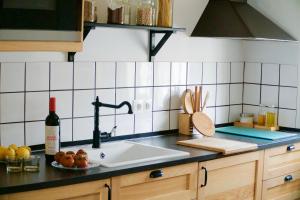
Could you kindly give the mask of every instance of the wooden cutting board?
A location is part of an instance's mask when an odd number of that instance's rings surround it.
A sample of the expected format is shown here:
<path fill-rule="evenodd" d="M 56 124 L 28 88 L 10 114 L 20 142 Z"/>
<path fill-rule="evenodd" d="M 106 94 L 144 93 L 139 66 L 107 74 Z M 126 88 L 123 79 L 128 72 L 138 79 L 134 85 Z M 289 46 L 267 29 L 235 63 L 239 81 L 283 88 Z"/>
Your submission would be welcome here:
<path fill-rule="evenodd" d="M 203 138 L 187 140 L 183 141 L 178 141 L 177 144 L 180 145 L 196 148 L 208 150 L 213 151 L 220 152 L 226 155 L 243 152 L 257 149 L 257 144 L 238 141 L 212 137 L 203 137 Z"/>

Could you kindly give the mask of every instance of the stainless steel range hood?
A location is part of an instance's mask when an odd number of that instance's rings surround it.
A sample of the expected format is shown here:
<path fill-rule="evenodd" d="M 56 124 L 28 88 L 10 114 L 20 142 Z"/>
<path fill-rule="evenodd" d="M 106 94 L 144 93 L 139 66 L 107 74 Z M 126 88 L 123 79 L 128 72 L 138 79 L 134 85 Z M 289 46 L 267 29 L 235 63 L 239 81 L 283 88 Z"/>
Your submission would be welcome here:
<path fill-rule="evenodd" d="M 266 17 L 249 5 L 246 0 L 210 0 L 192 33 L 191 37 L 206 37 L 229 38 L 237 39 L 258 40 L 265 40 L 288 41 L 296 41 L 296 39 L 291 36 Z"/>

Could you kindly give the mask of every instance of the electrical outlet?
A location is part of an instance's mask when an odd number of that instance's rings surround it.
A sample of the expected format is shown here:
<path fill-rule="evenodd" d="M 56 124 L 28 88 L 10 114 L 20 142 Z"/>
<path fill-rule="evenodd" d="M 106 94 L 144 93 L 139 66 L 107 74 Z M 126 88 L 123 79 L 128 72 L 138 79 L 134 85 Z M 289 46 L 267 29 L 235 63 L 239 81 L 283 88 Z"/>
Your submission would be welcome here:
<path fill-rule="evenodd" d="M 133 103 L 133 111 L 135 114 L 140 113 L 144 112 L 143 111 L 143 109 L 144 105 L 142 104 L 144 104 L 142 100 L 134 100 Z"/>
<path fill-rule="evenodd" d="M 144 107 L 143 105 L 144 109 L 144 112 L 152 112 L 152 100 L 150 99 L 144 101 Z"/>

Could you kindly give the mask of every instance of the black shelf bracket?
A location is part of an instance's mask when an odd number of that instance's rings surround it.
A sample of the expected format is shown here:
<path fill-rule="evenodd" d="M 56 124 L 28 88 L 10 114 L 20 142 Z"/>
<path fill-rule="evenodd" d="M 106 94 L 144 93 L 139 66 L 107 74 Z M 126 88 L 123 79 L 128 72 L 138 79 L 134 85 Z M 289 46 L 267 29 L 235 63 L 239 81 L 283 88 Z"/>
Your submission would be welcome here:
<path fill-rule="evenodd" d="M 153 57 L 156 56 L 156 55 L 163 46 L 174 32 L 175 31 L 164 31 L 150 30 L 149 33 L 149 62 L 153 61 Z M 164 34 L 164 35 L 161 39 L 157 44 L 155 47 L 155 34 Z"/>
<path fill-rule="evenodd" d="M 170 37 L 171 35 L 177 31 L 185 31 L 185 28 L 173 28 L 161 27 L 141 26 L 129 25 L 109 24 L 99 23 L 89 22 L 85 22 L 84 26 L 83 35 L 83 42 L 86 37 L 87 37 L 91 30 L 96 28 L 97 27 L 121 28 L 131 29 L 144 30 L 148 30 L 149 32 L 149 61 L 151 62 L 153 57 L 157 54 L 167 41 Z M 76 52 L 68 52 L 68 61 L 73 63 Z M 155 46 L 155 35 L 157 34 L 164 34 L 164 35 L 159 42 Z"/>

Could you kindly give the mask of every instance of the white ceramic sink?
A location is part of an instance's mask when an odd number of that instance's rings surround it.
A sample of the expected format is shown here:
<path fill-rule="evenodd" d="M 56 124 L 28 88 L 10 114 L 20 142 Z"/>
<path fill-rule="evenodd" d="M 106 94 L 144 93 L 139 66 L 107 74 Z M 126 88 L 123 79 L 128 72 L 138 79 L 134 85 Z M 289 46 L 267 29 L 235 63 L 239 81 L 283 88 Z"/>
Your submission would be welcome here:
<path fill-rule="evenodd" d="M 103 167 L 118 167 L 133 164 L 163 159 L 175 158 L 189 156 L 190 154 L 186 152 L 164 148 L 149 145 L 128 141 L 117 141 L 119 142 L 102 143 L 100 149 L 84 148 L 84 149 L 88 154 L 90 162 L 100 163 Z M 71 150 L 76 151 L 76 149 L 72 149 Z M 70 149 L 63 149 L 66 150 L 70 150 Z"/>

